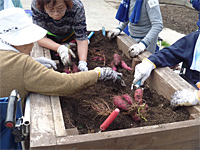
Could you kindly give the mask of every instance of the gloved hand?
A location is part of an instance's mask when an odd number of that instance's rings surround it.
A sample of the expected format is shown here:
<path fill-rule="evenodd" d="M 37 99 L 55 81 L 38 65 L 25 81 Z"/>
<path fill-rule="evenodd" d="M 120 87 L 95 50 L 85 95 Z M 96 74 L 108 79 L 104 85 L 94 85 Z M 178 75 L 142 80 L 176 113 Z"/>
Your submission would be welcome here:
<path fill-rule="evenodd" d="M 176 106 L 188 106 L 200 104 L 200 97 L 198 96 L 198 92 L 197 90 L 190 92 L 192 91 L 184 90 L 180 90 L 176 91 L 176 92 L 172 94 L 171 99 L 171 105 Z"/>
<path fill-rule="evenodd" d="M 151 72 L 154 68 L 156 68 L 155 64 L 150 61 L 149 59 L 145 58 L 140 64 L 136 65 L 135 70 L 134 77 L 135 79 L 133 80 L 133 84 L 136 84 L 141 78 L 141 85 L 143 85 L 146 79 L 150 76 Z"/>
<path fill-rule="evenodd" d="M 107 36 L 110 40 L 116 37 L 117 36 L 121 33 L 121 30 L 117 28 L 115 29 L 114 29 L 108 32 Z"/>
<path fill-rule="evenodd" d="M 97 67 L 93 70 L 95 70 L 99 72 L 99 80 L 104 80 L 104 81 L 112 79 L 114 83 L 119 77 L 122 77 L 122 73 L 119 73 L 113 70 L 112 68 L 108 67 Z"/>
<path fill-rule="evenodd" d="M 129 55 L 132 57 L 134 57 L 138 55 L 146 49 L 146 46 L 141 42 L 137 43 L 139 44 L 135 44 L 131 46 L 128 50 Z"/>
<path fill-rule="evenodd" d="M 80 71 L 88 71 L 87 62 L 83 61 L 79 61 L 78 68 Z"/>
<path fill-rule="evenodd" d="M 42 64 L 46 67 L 49 68 L 54 67 L 52 68 L 56 70 L 57 68 L 56 63 L 52 60 L 45 57 L 32 57 L 33 59 Z"/>
<path fill-rule="evenodd" d="M 57 50 L 58 53 L 61 58 L 62 63 L 65 65 L 70 64 L 68 65 L 72 65 L 72 64 L 69 54 L 73 55 L 71 56 L 75 58 L 76 56 L 75 55 L 70 48 L 66 47 L 65 45 L 61 45 Z"/>

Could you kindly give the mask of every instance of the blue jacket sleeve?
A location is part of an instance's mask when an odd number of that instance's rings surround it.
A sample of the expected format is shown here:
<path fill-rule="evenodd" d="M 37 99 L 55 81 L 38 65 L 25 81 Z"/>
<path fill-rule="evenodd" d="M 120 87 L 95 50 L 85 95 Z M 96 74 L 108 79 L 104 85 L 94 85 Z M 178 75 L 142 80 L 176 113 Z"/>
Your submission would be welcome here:
<path fill-rule="evenodd" d="M 185 36 L 177 41 L 172 45 L 161 50 L 150 56 L 148 59 L 154 63 L 157 67 L 166 67 L 166 66 L 170 67 L 175 65 L 181 62 L 183 62 L 187 63 L 190 67 L 192 62 L 195 45 L 198 38 L 200 32 L 199 31 L 195 31 L 197 32 L 194 32 Z"/>

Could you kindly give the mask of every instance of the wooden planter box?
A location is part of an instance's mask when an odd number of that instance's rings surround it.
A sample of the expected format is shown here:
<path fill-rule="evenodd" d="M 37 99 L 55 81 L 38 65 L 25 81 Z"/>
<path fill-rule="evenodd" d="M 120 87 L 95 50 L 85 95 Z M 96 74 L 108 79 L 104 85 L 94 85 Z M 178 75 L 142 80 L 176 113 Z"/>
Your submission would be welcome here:
<path fill-rule="evenodd" d="M 164 124 L 155 125 L 119 130 L 88 134 L 78 135 L 77 129 L 65 129 L 62 112 L 60 104 L 59 97 L 48 96 L 32 93 L 30 97 L 31 103 L 31 116 L 30 139 L 30 148 L 33 149 L 149 149 L 167 149 L 165 150 L 174 149 L 200 149 L 200 106 L 187 107 L 191 115 L 191 120 L 177 122 Z M 163 68 L 155 69 L 147 81 L 149 86 L 170 100 L 171 94 L 180 89 L 188 89 L 195 90 L 192 86 L 185 81 L 178 75 L 172 71 L 167 67 Z M 117 41 L 118 47 L 128 56 L 127 51 L 128 47 L 135 43 L 131 38 L 124 34 L 118 36 Z M 39 48 L 36 43 L 31 56 L 37 57 L 44 56 L 50 58 L 49 49 Z M 147 51 L 133 59 L 133 67 L 144 58 L 149 56 L 151 54 Z"/>

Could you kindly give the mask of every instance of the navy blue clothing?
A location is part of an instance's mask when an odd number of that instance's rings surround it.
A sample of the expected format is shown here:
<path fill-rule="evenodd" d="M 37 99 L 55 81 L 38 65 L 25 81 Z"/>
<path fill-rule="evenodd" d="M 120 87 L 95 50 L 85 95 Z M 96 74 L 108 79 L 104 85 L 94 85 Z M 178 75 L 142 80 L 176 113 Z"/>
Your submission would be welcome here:
<path fill-rule="evenodd" d="M 198 0 L 193 0 L 192 3 L 193 7 L 198 11 L 199 11 L 199 21 L 198 19 L 197 25 L 199 28 L 200 30 L 200 1 Z"/>
<path fill-rule="evenodd" d="M 187 35 L 180 39 L 172 45 L 168 47 L 162 49 L 162 50 L 157 52 L 149 57 L 148 59 L 152 62 L 158 67 L 164 67 L 168 66 L 169 67 L 174 66 L 181 62 L 182 62 L 187 66 L 186 69 L 186 74 L 188 78 L 194 82 L 194 84 L 200 81 L 200 72 L 194 70 L 190 70 L 190 67 L 192 63 L 195 46 L 197 40 L 200 33 L 200 31 L 196 31 Z"/>

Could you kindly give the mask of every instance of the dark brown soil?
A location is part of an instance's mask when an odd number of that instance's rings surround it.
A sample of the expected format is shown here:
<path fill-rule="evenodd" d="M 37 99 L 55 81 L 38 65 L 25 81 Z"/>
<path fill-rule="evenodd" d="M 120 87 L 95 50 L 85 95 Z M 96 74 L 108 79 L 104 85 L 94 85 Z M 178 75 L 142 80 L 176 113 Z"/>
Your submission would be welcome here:
<path fill-rule="evenodd" d="M 184 34 L 188 34 L 197 30 L 198 28 L 198 26 L 196 24 L 199 18 L 199 12 L 194 9 L 189 8 L 184 6 L 168 5 L 164 5 L 164 4 L 160 6 L 161 12 L 162 14 L 164 27 L 172 29 L 180 33 Z"/>
<path fill-rule="evenodd" d="M 85 90 L 72 96 L 66 97 L 60 97 L 64 119 L 66 128 L 78 128 L 80 134 L 84 134 L 96 132 L 100 131 L 100 126 L 103 122 L 108 116 L 98 115 L 98 111 L 91 107 L 91 102 L 100 103 L 106 102 L 109 105 L 111 113 L 116 107 L 113 104 L 113 96 L 117 95 L 130 94 L 131 90 L 130 89 L 133 78 L 133 75 L 131 71 L 128 71 L 122 68 L 118 68 L 118 72 L 123 73 L 123 77 L 127 87 L 123 87 L 118 83 L 120 82 L 114 83 L 111 81 L 99 81 L 96 85 Z M 161 96 L 157 94 L 154 90 L 150 89 L 146 84 L 144 90 L 144 94 L 143 99 L 145 100 L 149 107 L 147 111 L 146 121 L 142 119 L 142 120 L 138 122 L 134 122 L 130 115 L 127 115 L 126 112 L 121 111 L 120 113 L 110 126 L 108 127 L 107 131 L 114 130 L 145 126 L 186 120 L 189 118 L 189 113 L 184 107 L 178 108 L 175 110 L 172 109 L 168 100 Z M 122 54 L 122 51 L 118 50 L 115 40 L 111 41 L 108 40 L 107 37 L 103 36 L 101 31 L 97 31 L 93 36 L 91 40 L 91 44 L 89 45 L 88 64 L 89 69 L 92 69 L 98 66 L 104 67 L 104 61 L 98 60 L 94 61 L 93 58 L 97 56 L 103 57 L 101 56 L 105 55 L 105 66 L 109 66 L 113 58 L 113 54 L 117 53 L 121 55 L 123 60 L 131 67 L 131 60 Z M 101 55 L 96 55 L 96 52 Z"/>

